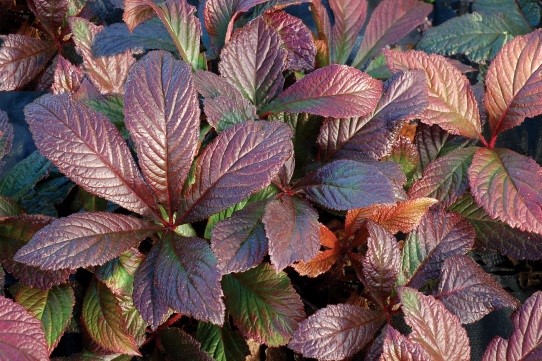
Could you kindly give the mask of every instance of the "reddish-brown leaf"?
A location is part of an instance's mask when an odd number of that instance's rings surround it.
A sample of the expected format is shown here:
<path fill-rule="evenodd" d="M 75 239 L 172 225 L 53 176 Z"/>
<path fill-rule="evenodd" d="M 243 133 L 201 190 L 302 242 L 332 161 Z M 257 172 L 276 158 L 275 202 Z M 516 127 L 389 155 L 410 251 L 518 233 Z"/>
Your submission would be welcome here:
<path fill-rule="evenodd" d="M 308 261 L 301 261 L 293 265 L 293 267 L 301 276 L 315 277 L 328 271 L 335 263 L 339 258 L 341 254 L 341 249 L 337 238 L 334 233 L 325 226 L 320 223 L 320 243 L 324 248 L 324 250 L 319 251 L 316 256 Z"/>

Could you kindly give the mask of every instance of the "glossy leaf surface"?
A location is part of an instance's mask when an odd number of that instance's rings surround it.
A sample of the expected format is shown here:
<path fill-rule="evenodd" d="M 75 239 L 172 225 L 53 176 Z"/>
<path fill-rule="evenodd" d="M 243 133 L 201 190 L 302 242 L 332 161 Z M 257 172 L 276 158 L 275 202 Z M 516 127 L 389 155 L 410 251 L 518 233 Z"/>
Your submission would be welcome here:
<path fill-rule="evenodd" d="M 368 2 L 365 0 L 332 0 L 329 3 L 334 16 L 334 24 L 332 29 L 330 54 L 332 63 L 345 64 L 354 46 L 356 39 L 364 24 L 367 13 Z"/>
<path fill-rule="evenodd" d="M 232 329 L 228 322 L 221 327 L 212 324 L 199 322 L 197 330 L 196 338 L 201 344 L 201 348 L 211 355 L 214 360 L 219 361 L 244 361 L 249 353 L 249 349 L 246 342 L 238 332 Z"/>
<path fill-rule="evenodd" d="M 387 326 L 385 337 L 383 344 L 383 350 L 379 360 L 382 361 L 423 361 L 431 359 L 420 345 L 413 342 L 409 339 L 401 334 L 391 326 Z"/>
<path fill-rule="evenodd" d="M 83 71 L 78 67 L 72 64 L 66 59 L 59 54 L 57 62 L 54 72 L 54 81 L 52 85 L 52 89 L 54 94 L 70 93 L 74 93 L 78 90 L 81 83 L 83 79 L 84 75 Z"/>

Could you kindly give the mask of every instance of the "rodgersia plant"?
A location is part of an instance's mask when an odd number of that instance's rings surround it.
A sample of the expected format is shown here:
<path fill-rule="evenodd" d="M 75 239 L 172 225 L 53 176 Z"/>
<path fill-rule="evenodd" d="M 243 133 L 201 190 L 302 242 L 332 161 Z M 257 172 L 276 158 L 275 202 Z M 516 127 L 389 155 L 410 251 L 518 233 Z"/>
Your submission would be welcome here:
<path fill-rule="evenodd" d="M 542 34 L 539 30 L 509 40 L 480 77 L 484 86 L 471 86 L 459 62 L 420 51 L 391 48 L 409 32 L 424 23 L 433 6 L 418 0 L 382 1 L 369 13 L 367 1 L 329 0 L 329 8 L 318 0 L 231 1 L 207 0 L 197 9 L 184 0 L 125 0 L 122 23 L 99 26 L 87 19 L 88 10 L 62 20 L 63 45 L 74 45 L 76 52 L 56 61 L 50 92 L 25 107 L 24 115 L 38 150 L 0 175 L 0 269 L 9 286 L 0 297 L 0 346 L 0 360 L 47 359 L 60 351 L 66 330 L 83 333 L 83 352 L 66 357 L 99 359 L 145 357 L 191 360 L 243 361 L 250 353 L 247 342 L 263 346 L 267 357 L 309 357 L 321 360 L 470 360 L 473 342 L 462 325 L 473 324 L 498 308 L 514 309 L 509 337 L 499 336 L 488 345 L 483 360 L 527 360 L 540 358 L 540 293 L 525 295 L 505 289 L 484 256 L 489 248 L 517 262 L 542 259 L 542 169 L 534 158 L 500 146 L 507 131 L 542 113 L 540 77 Z M 6 114 L 0 112 L 0 160 L 18 140 Z M 311 8 L 315 32 L 283 8 L 302 4 Z M 420 46 L 425 44 L 441 30 L 429 30 Z"/>

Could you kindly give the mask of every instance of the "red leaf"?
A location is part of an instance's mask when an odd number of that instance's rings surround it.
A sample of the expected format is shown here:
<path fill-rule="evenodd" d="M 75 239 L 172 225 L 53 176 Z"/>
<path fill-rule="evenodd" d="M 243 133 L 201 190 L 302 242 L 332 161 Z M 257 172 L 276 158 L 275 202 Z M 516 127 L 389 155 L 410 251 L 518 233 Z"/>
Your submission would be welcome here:
<path fill-rule="evenodd" d="M 540 75 L 542 68 L 542 31 L 538 30 L 524 36 L 519 36 L 505 45 L 489 67 L 485 80 L 486 86 L 485 105 L 489 114 L 489 120 L 492 136 L 494 137 L 503 131 L 514 127 L 522 123 L 526 117 L 533 117 L 542 113 L 542 105 L 539 100 L 542 95 L 542 79 Z"/>
<path fill-rule="evenodd" d="M 36 233 L 30 242 L 19 250 L 15 257 L 16 261 L 39 267 L 45 270 L 56 270 L 66 268 L 72 269 L 102 264 L 116 257 L 128 249 L 137 245 L 144 239 L 161 228 L 150 222 L 125 215 L 97 212 L 92 213 L 77 213 L 65 218 L 58 219 Z"/>
<path fill-rule="evenodd" d="M 348 59 L 357 38 L 365 22 L 367 11 L 368 2 L 365 0 L 330 0 L 329 4 L 333 12 L 334 18 L 334 24 L 332 30 L 332 35 L 330 48 L 331 63 L 345 64 Z"/>
<path fill-rule="evenodd" d="M 31 0 L 35 8 L 32 9 L 41 25 L 47 30 L 52 37 L 54 37 L 58 31 L 58 29 L 62 24 L 68 12 L 69 3 L 68 0 Z"/>
<path fill-rule="evenodd" d="M 56 50 L 55 45 L 51 42 L 33 38 L 25 35 L 13 34 L 0 36 L 0 91 L 15 90 L 22 87 L 36 77 L 45 66 L 48 60 L 52 57 Z"/>
<path fill-rule="evenodd" d="M 494 149 L 480 148 L 476 153 L 468 173 L 472 193 L 476 200 L 488 213 L 492 217 L 524 231 L 542 234 L 542 185 L 542 167 L 532 159 L 507 149 Z"/>
<path fill-rule="evenodd" d="M 519 302 L 509 294 L 487 273 L 475 262 L 467 256 L 455 256 L 445 260 L 436 298 L 440 300 L 447 308 L 451 312 L 458 316 L 462 324 L 476 322 L 477 321 L 495 309 L 505 307 L 516 308 Z"/>
<path fill-rule="evenodd" d="M 124 5 L 123 20 L 131 31 L 140 24 L 153 17 L 155 13 L 151 5 L 152 0 L 124 0 Z"/>
<path fill-rule="evenodd" d="M 40 98 L 25 108 L 25 115 L 37 147 L 48 158 L 65 174 L 72 180 L 89 192 L 112 201 L 129 210 L 145 215 L 151 215 L 154 207 L 154 200 L 137 167 L 124 140 L 112 123 L 102 114 L 94 111 L 79 103 L 70 99 L 68 95 L 64 94 L 59 96 L 46 95 Z"/>
<path fill-rule="evenodd" d="M 386 326 L 386 335 L 384 341 L 382 354 L 379 361 L 426 361 L 431 359 L 420 345 L 413 342 L 409 339 L 401 334 L 390 326 Z"/>
<path fill-rule="evenodd" d="M 314 257 L 320 248 L 319 233 L 318 212 L 312 207 L 310 203 L 295 196 L 283 195 L 283 196 L 268 203 L 263 218 L 266 234 L 269 241 L 269 253 L 273 267 L 277 270 L 281 270 L 295 262 L 300 261 L 309 261 Z"/>
<path fill-rule="evenodd" d="M 334 233 L 325 226 L 320 223 L 320 242 L 326 249 L 317 253 L 315 257 L 305 262 L 302 261 L 292 266 L 301 276 L 315 277 L 328 271 L 334 265 L 341 255 L 341 248 L 338 240 Z"/>
<path fill-rule="evenodd" d="M 56 66 L 54 72 L 54 81 L 52 85 L 52 89 L 54 94 L 70 93 L 75 93 L 79 88 L 84 77 L 83 71 L 78 67 L 70 63 L 70 62 L 60 55 L 59 54 Z"/>
<path fill-rule="evenodd" d="M 319 310 L 300 324 L 288 346 L 295 351 L 301 353 L 306 357 L 316 358 L 320 360 L 341 360 L 352 356 L 363 348 L 373 337 L 384 321 L 383 315 L 379 312 L 347 304 L 337 304 L 328 306 Z"/>
<path fill-rule="evenodd" d="M 49 360 L 48 353 L 44 332 L 40 321 L 33 316 L 22 306 L 0 295 L 0 335 L 0 344 L 2 345 L 0 353 L 0 360 L 4 361 L 21 360 Z"/>
<path fill-rule="evenodd" d="M 305 112 L 317 115 L 337 118 L 354 117 L 361 117 L 371 112 L 376 107 L 378 100 L 382 93 L 382 86 L 381 82 L 358 70 L 344 65 L 330 65 L 319 69 L 307 75 L 279 94 L 277 98 L 261 110 L 264 113 L 288 112 L 295 113 Z"/>

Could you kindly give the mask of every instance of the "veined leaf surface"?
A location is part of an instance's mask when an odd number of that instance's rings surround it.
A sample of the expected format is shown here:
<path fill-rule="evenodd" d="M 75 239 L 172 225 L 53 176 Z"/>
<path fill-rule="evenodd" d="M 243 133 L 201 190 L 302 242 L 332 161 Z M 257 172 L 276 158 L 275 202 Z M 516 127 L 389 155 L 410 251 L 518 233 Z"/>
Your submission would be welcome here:
<path fill-rule="evenodd" d="M 332 63 L 345 64 L 349 57 L 358 36 L 366 19 L 368 3 L 366 0 L 332 0 L 328 1 L 334 16 L 334 24 L 332 29 L 331 40 L 330 59 Z"/>

